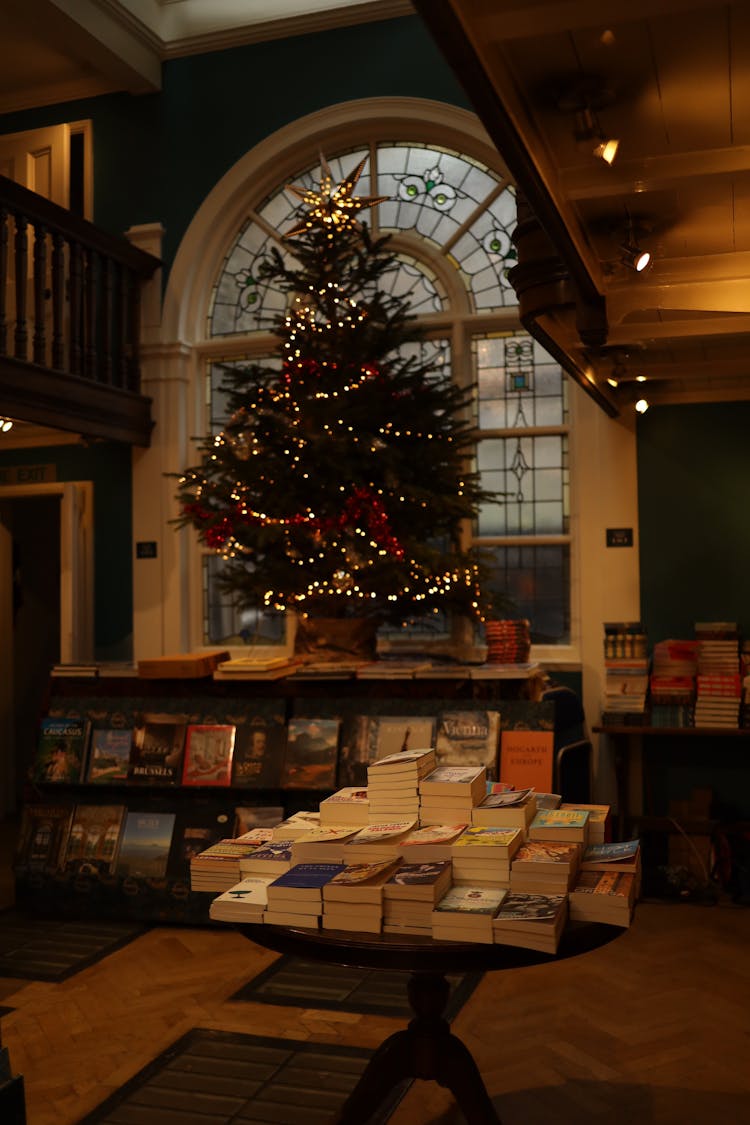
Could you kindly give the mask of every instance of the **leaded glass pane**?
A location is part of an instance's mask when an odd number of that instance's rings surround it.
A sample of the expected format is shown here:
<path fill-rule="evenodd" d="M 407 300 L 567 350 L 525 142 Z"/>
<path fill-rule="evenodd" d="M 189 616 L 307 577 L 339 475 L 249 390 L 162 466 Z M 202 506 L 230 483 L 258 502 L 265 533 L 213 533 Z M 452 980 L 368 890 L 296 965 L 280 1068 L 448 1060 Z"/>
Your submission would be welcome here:
<path fill-rule="evenodd" d="M 383 145 L 378 147 L 378 194 L 390 197 L 379 208 L 380 227 L 401 230 L 415 230 L 438 245 L 444 244 L 487 198 L 499 182 L 494 174 L 462 156 L 443 149 L 404 144 L 391 146 Z"/>
<path fill-rule="evenodd" d="M 511 237 L 516 224 L 516 201 L 514 189 L 509 186 L 487 207 L 483 209 L 471 226 L 457 241 L 451 250 L 467 280 L 475 307 L 479 312 L 501 307 L 517 305 L 517 298 L 508 277 L 508 271 L 517 264 L 517 255 Z"/>
<path fill-rule="evenodd" d="M 478 338 L 473 341 L 479 405 L 479 427 L 484 430 L 565 425 L 567 421 L 566 402 L 566 385 L 562 370 L 532 337 L 524 333 L 515 333 Z"/>
<path fill-rule="evenodd" d="M 567 534 L 569 528 L 567 438 L 564 434 L 549 436 L 496 438 L 481 440 L 478 445 L 478 466 L 484 487 L 503 494 L 503 503 L 481 504 L 478 521 L 478 535 L 483 538 L 510 535 L 551 535 Z"/>
<path fill-rule="evenodd" d="M 532 643 L 550 645 L 570 643 L 570 551 L 568 545 L 512 546 L 494 546 L 491 551 L 494 562 L 491 588 L 505 594 L 512 604 L 511 615 L 530 619 Z"/>
<path fill-rule="evenodd" d="M 394 261 L 394 268 L 384 272 L 378 279 L 378 288 L 387 293 L 401 297 L 409 297 L 412 314 L 416 316 L 440 311 L 444 306 L 446 299 L 444 289 L 436 275 L 424 264 L 404 255 L 399 255 Z"/>
<path fill-rule="evenodd" d="M 278 645 L 285 640 L 285 615 L 279 612 L 250 609 L 239 609 L 232 601 L 231 596 L 221 593 L 218 578 L 223 562 L 217 555 L 206 555 L 203 560 L 204 630 L 205 643 L 220 645 Z"/>

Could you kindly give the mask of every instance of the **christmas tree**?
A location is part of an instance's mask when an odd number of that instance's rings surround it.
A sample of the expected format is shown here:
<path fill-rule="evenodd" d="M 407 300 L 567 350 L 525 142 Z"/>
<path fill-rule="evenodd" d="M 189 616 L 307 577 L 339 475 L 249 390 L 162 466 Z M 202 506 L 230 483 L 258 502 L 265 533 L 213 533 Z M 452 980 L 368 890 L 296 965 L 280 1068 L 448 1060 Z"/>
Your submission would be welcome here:
<path fill-rule="evenodd" d="M 474 448 L 468 395 L 428 358 L 405 296 L 390 293 L 383 281 L 399 264 L 387 248 L 388 238 L 374 239 L 357 213 L 381 200 L 352 194 L 365 161 L 337 185 L 323 159 L 319 191 L 291 188 L 301 199 L 296 227 L 285 235 L 289 256 L 272 249 L 262 268 L 265 276 L 288 294 L 287 314 L 273 323 L 280 342 L 281 364 L 253 363 L 228 373 L 226 387 L 230 416 L 222 431 L 202 440 L 199 464 L 184 471 L 178 485 L 182 524 L 193 524 L 201 540 L 223 558 L 222 585 L 239 607 L 291 609 L 302 615 L 369 618 L 392 624 L 426 614 L 451 611 L 476 618 L 481 614 L 478 556 L 460 543 L 481 499 L 489 498 L 468 466 Z"/>

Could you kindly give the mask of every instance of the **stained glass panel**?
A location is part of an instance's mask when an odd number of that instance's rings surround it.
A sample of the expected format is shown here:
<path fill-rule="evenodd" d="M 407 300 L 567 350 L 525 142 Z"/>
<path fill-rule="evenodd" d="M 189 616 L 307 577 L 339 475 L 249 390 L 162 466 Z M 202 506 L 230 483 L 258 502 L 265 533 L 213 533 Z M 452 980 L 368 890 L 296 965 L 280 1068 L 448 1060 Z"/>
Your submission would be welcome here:
<path fill-rule="evenodd" d="M 567 440 L 565 435 L 519 437 L 483 439 L 478 445 L 478 465 L 484 487 L 503 494 L 503 504 L 485 504 L 480 507 L 477 534 L 481 537 L 496 537 L 510 535 L 558 535 L 567 533 L 569 524 L 568 491 Z"/>
<path fill-rule="evenodd" d="M 480 428 L 485 430 L 565 425 L 567 420 L 566 386 L 562 370 L 533 338 L 523 332 L 477 338 L 474 342 L 475 363 L 478 391 Z"/>
<path fill-rule="evenodd" d="M 507 595 L 513 604 L 512 615 L 528 619 L 531 624 L 531 639 L 533 644 L 560 645 L 570 643 L 569 587 L 570 583 L 570 548 L 566 545 L 510 545 L 491 548 L 494 561 L 494 586 Z"/>

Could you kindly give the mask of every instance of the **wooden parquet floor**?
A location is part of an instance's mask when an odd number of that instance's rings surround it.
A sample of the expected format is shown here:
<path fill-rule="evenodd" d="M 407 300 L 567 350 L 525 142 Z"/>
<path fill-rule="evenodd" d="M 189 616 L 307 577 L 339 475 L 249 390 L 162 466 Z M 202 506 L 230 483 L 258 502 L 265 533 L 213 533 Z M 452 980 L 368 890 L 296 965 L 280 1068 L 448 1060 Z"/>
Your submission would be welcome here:
<path fill-rule="evenodd" d="M 646 903 L 639 906 L 634 927 L 608 946 L 564 963 L 486 974 L 452 1026 L 473 1053 L 504 1125 L 750 1125 L 750 910 L 733 907 Z M 198 1027 L 374 1048 L 401 1023 L 393 1018 L 263 1004 L 229 1002 L 229 997 L 276 958 L 228 928 L 156 928 L 63 983 L 2 980 L 2 1004 L 15 1009 L 1 1020 L 2 1042 L 8 1048 L 13 1072 L 25 1075 L 28 1125 L 73 1125 L 189 1029 Z M 434 1083 L 416 1082 L 391 1118 L 391 1125 L 459 1125 L 464 1122 L 448 1093 Z"/>

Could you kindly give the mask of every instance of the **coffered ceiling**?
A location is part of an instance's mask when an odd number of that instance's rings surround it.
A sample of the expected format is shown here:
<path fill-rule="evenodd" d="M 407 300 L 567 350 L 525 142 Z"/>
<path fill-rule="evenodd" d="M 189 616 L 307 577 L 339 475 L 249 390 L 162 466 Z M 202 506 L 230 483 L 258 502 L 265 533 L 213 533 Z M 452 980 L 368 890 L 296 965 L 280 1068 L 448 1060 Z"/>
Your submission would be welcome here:
<path fill-rule="evenodd" d="M 656 402 L 750 399 L 750 4 L 662 0 L 417 0 L 415 6 L 463 85 L 544 230 L 530 251 L 519 241 L 520 273 L 528 284 L 529 329 L 558 351 L 568 370 L 613 414 L 632 409 L 636 396 Z M 650 266 L 639 274 L 625 264 L 622 244 L 635 241 L 653 255 Z M 620 141 L 611 165 L 593 153 L 598 137 Z"/>

